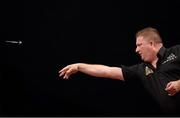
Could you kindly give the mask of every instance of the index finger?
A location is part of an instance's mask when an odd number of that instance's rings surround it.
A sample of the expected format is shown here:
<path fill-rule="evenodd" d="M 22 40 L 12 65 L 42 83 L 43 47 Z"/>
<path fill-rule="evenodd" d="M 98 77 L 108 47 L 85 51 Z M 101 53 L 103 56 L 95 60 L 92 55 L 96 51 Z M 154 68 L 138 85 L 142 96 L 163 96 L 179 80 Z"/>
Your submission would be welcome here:
<path fill-rule="evenodd" d="M 63 68 L 58 72 L 60 73 L 64 71 L 68 70 L 69 66 L 67 66 Z"/>
<path fill-rule="evenodd" d="M 171 89 L 170 88 L 172 83 L 170 81 L 166 86 L 165 90 Z"/>

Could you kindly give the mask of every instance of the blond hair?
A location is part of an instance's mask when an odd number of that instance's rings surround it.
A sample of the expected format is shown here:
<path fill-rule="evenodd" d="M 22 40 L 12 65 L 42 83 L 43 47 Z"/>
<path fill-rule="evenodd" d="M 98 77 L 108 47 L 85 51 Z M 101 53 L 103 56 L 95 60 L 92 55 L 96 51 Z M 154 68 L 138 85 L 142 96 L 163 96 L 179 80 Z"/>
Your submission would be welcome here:
<path fill-rule="evenodd" d="M 145 38 L 144 39 L 151 41 L 153 41 L 157 43 L 163 43 L 160 35 L 157 29 L 150 27 L 146 27 L 148 28 L 145 28 L 141 30 L 136 33 L 136 38 L 141 36 Z"/>

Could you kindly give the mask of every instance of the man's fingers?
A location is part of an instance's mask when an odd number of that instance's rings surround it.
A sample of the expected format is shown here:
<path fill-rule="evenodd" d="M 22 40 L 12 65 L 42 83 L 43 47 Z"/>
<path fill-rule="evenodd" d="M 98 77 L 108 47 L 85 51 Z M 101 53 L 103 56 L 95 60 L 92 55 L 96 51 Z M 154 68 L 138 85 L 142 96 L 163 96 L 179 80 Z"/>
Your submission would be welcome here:
<path fill-rule="evenodd" d="M 169 92 L 168 95 L 171 96 L 175 95 L 177 93 L 175 92 L 177 91 L 173 90 Z"/>
<path fill-rule="evenodd" d="M 64 79 L 68 79 L 69 77 L 66 73 L 63 78 Z"/>
<path fill-rule="evenodd" d="M 170 96 L 174 96 L 172 94 L 168 94 Z"/>
<path fill-rule="evenodd" d="M 65 67 L 58 72 L 60 73 L 64 71 L 67 71 L 69 68 L 69 66 L 67 66 Z"/>
<path fill-rule="evenodd" d="M 173 86 L 170 86 L 165 90 L 169 93 L 173 92 L 174 89 Z"/>
<path fill-rule="evenodd" d="M 63 73 L 64 75 L 63 79 L 68 79 L 71 74 L 72 74 L 73 70 L 74 69 L 70 69 Z"/>
<path fill-rule="evenodd" d="M 168 90 L 171 86 L 172 83 L 170 82 L 166 85 L 166 89 L 164 90 Z"/>
<path fill-rule="evenodd" d="M 64 68 L 60 70 L 59 73 L 60 73 L 67 70 L 69 68 Z"/>
<path fill-rule="evenodd" d="M 64 75 L 63 79 L 68 79 L 69 75 L 70 71 L 69 73 L 70 67 L 71 66 L 67 66 L 65 67 L 59 71 L 59 77 L 63 76 Z M 69 70 L 68 71 L 68 69 L 69 69 Z"/>
<path fill-rule="evenodd" d="M 176 88 L 175 90 L 174 86 L 170 85 L 172 86 L 170 86 L 165 90 L 167 91 L 169 96 L 172 96 L 176 94 Z"/>
<path fill-rule="evenodd" d="M 65 71 L 64 71 L 59 74 L 60 77 L 65 74 Z"/>
<path fill-rule="evenodd" d="M 64 67 L 63 69 L 59 71 L 59 76 L 63 76 L 64 75 L 63 79 L 68 79 L 70 75 L 76 72 L 75 66 L 67 65 L 69 66 Z"/>
<path fill-rule="evenodd" d="M 70 69 L 66 71 L 66 76 L 68 77 L 73 73 L 73 69 Z"/>
<path fill-rule="evenodd" d="M 171 91 L 173 88 L 173 86 L 169 85 L 171 86 L 166 87 L 165 91 L 166 90 L 167 91 Z"/>

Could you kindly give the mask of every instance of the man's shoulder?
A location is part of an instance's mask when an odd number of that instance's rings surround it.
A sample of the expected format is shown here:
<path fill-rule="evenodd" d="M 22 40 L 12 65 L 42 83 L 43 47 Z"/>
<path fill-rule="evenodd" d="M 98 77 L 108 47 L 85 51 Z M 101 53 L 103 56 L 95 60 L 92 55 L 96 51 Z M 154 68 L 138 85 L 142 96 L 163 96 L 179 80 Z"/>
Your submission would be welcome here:
<path fill-rule="evenodd" d="M 177 52 L 180 52 L 180 45 L 175 45 L 171 47 L 166 50 L 171 51 L 175 52 L 173 51 Z"/>
<path fill-rule="evenodd" d="M 175 45 L 173 46 L 172 46 L 169 48 L 167 49 L 175 49 L 180 48 L 180 45 Z"/>

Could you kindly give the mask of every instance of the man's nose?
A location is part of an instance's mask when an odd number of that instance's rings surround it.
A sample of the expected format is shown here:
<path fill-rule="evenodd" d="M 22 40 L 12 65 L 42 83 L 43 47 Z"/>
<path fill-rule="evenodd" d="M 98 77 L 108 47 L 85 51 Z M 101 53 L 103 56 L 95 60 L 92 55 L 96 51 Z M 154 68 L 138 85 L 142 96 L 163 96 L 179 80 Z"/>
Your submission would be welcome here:
<path fill-rule="evenodd" d="M 139 52 L 139 48 L 137 46 L 135 52 L 138 53 Z"/>

